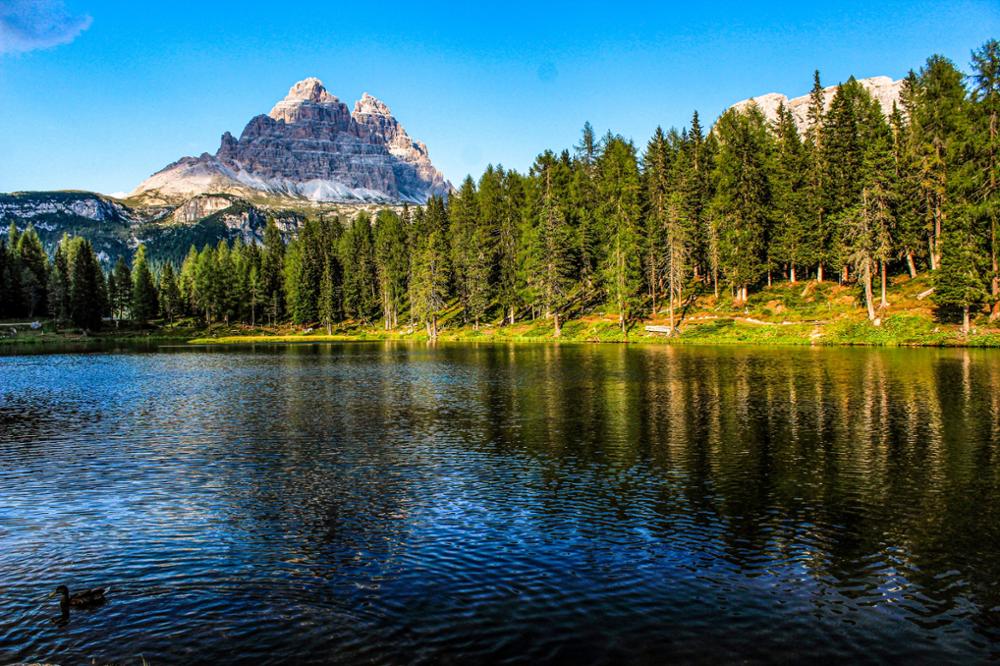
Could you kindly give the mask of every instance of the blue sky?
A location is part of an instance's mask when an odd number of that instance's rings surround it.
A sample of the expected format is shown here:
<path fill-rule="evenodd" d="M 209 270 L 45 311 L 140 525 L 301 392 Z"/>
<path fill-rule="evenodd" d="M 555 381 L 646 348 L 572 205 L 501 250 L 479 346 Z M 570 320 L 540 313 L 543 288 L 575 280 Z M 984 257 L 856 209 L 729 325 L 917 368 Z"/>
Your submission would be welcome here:
<path fill-rule="evenodd" d="M 384 100 L 412 136 L 427 143 L 432 160 L 454 183 L 494 162 L 524 170 L 541 149 L 571 147 L 587 119 L 601 133 L 610 128 L 643 144 L 656 126 L 684 126 L 695 108 L 709 121 L 734 101 L 775 90 L 792 96 L 808 92 L 813 70 L 819 68 L 825 84 L 835 84 L 851 75 L 900 77 L 936 52 L 966 68 L 970 51 L 989 38 L 1000 37 L 1000 2 L 943 2 L 697 3 L 412 3 L 136 2 L 0 0 L 0 190 L 83 189 L 110 192 L 130 190 L 148 175 L 183 155 L 215 151 L 224 130 L 238 134 L 253 115 L 267 112 L 295 81 L 314 75 L 350 106 L 365 90 Z"/>

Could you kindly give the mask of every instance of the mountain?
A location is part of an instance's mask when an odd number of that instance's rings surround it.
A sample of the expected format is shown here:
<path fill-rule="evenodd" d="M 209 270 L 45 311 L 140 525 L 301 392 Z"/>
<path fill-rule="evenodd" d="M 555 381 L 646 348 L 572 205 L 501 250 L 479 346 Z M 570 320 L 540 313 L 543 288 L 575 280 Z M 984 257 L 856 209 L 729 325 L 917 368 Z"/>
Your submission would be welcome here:
<path fill-rule="evenodd" d="M 30 224 L 34 227 L 47 250 L 52 252 L 64 233 L 86 237 L 92 243 L 99 258 L 107 269 L 120 255 L 129 258 L 140 243 L 146 245 L 151 259 L 181 261 L 191 245 L 215 244 L 222 239 L 230 241 L 238 238 L 245 242 L 262 242 L 267 219 L 272 218 L 287 240 L 295 234 L 306 216 L 301 210 L 264 208 L 229 194 L 199 195 L 176 207 L 134 207 L 114 198 L 90 192 L 74 191 L 20 192 L 0 195 L 0 238 L 7 234 L 10 222 L 22 230 Z"/>
<path fill-rule="evenodd" d="M 229 194 L 252 199 L 261 196 L 300 199 L 317 202 L 425 203 L 431 195 L 445 195 L 452 188 L 431 162 L 425 144 L 412 140 L 385 103 L 366 93 L 355 103 L 353 111 L 327 90 L 319 79 L 308 78 L 293 85 L 284 99 L 276 103 L 269 113 L 252 117 L 238 139 L 226 131 L 215 154 L 181 158 L 145 180 L 128 197 L 145 205 L 176 204 L 198 194 Z"/>
<path fill-rule="evenodd" d="M 754 102 L 769 121 L 776 121 L 779 106 L 784 104 L 791 112 L 799 132 L 804 132 L 808 126 L 807 114 L 810 98 L 809 94 L 790 99 L 785 95 L 778 93 L 769 93 L 735 103 L 731 108 L 742 110 Z M 893 102 L 898 103 L 903 82 L 902 80 L 895 81 L 885 75 L 857 80 L 859 84 L 869 92 L 879 103 L 884 114 L 888 116 L 892 110 Z M 823 89 L 824 108 L 828 110 L 838 86 L 830 86 Z"/>

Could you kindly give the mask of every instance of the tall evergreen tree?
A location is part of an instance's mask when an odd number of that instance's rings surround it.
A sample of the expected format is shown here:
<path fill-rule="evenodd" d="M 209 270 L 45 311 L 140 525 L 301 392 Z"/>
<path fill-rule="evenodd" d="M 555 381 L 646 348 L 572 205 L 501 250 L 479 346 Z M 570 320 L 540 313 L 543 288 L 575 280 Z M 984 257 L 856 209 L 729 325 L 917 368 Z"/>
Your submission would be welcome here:
<path fill-rule="evenodd" d="M 804 199 L 805 209 L 808 222 L 814 230 L 812 253 L 816 266 L 816 280 L 823 283 L 826 268 L 834 258 L 834 233 L 827 214 L 828 199 L 826 163 L 823 138 L 825 129 L 826 109 L 825 94 L 818 69 L 814 74 L 813 86 L 810 93 L 807 114 L 808 123 L 804 141 L 807 170 Z"/>
<path fill-rule="evenodd" d="M 380 300 L 377 282 L 375 252 L 370 215 L 362 211 L 353 220 L 340 240 L 340 261 L 343 267 L 343 303 L 345 315 L 366 322 L 375 318 Z"/>
<path fill-rule="evenodd" d="M 132 302 L 132 271 L 123 257 L 119 256 L 115 264 L 109 284 L 114 283 L 113 299 L 110 304 L 112 309 L 112 316 L 117 319 L 125 319 L 130 311 Z"/>
<path fill-rule="evenodd" d="M 638 295 L 642 285 L 640 219 L 640 181 L 634 145 L 620 137 L 611 136 L 606 139 L 597 166 L 597 190 L 600 202 L 597 219 L 605 229 L 608 243 L 602 268 L 602 284 L 611 304 L 617 309 L 620 329 L 626 335 L 638 303 Z"/>
<path fill-rule="evenodd" d="M 381 299 L 384 328 L 389 330 L 397 327 L 399 313 L 405 305 L 408 272 L 407 241 L 407 230 L 401 217 L 390 210 L 380 210 L 376 216 L 374 245 L 376 274 Z"/>
<path fill-rule="evenodd" d="M 855 267 L 864 290 L 864 297 L 869 319 L 876 320 L 876 311 L 873 293 L 873 276 L 876 271 L 880 273 L 881 287 L 881 307 L 887 307 L 886 288 L 887 278 L 886 265 L 893 253 L 892 234 L 895 223 L 894 211 L 895 207 L 893 184 L 894 166 L 892 155 L 890 130 L 883 121 L 880 133 L 873 137 L 867 147 L 862 168 L 862 187 L 861 200 L 843 213 L 846 223 L 846 239 L 850 248 L 847 260 Z"/>
<path fill-rule="evenodd" d="M 984 227 L 983 235 L 987 239 L 990 269 L 991 322 L 1000 318 L 1000 42 L 993 38 L 972 54 L 972 90 L 973 112 L 972 140 L 974 159 L 968 161 L 966 169 L 972 172 L 966 176 L 971 196 Z"/>
<path fill-rule="evenodd" d="M 68 261 L 71 275 L 70 290 L 70 318 L 74 324 L 86 330 L 95 331 L 101 329 L 102 317 L 106 307 L 106 286 L 99 262 L 89 241 L 82 238 L 76 238 L 68 246 Z"/>
<path fill-rule="evenodd" d="M 767 165 L 769 160 L 768 134 L 762 112 L 754 105 L 744 112 L 731 109 L 720 118 L 713 131 L 718 133 L 719 151 L 716 162 L 716 191 L 713 203 L 714 214 L 720 225 L 720 253 L 722 268 L 734 290 L 736 303 L 742 304 L 747 301 L 749 286 L 759 281 L 765 270 L 766 248 L 771 196 Z"/>
<path fill-rule="evenodd" d="M 643 230 L 643 267 L 645 280 L 650 294 L 651 311 L 655 316 L 657 309 L 657 295 L 663 283 L 671 252 L 668 242 L 669 229 L 671 221 L 669 213 L 672 190 L 671 186 L 673 151 L 662 128 L 657 127 L 647 146 L 642 158 L 645 210 Z"/>
<path fill-rule="evenodd" d="M 800 270 L 805 269 L 816 261 L 813 251 L 817 240 L 814 231 L 814 219 L 809 215 L 808 194 L 809 162 L 806 145 L 801 140 L 792 113 L 782 104 L 779 109 L 775 130 L 776 138 L 776 150 L 773 163 L 772 190 L 775 225 L 771 254 L 774 259 L 787 265 L 789 282 L 796 283 Z"/>
<path fill-rule="evenodd" d="M 49 314 L 58 322 L 69 320 L 69 311 L 70 285 L 71 279 L 68 260 L 66 253 L 68 251 L 69 237 L 65 234 L 57 246 L 54 254 L 47 289 Z"/>
<path fill-rule="evenodd" d="M 953 178 L 964 132 L 966 92 L 963 83 L 963 76 L 948 59 L 935 54 L 919 72 L 913 122 L 916 133 L 920 180 L 925 212 L 932 270 L 941 266 L 941 244 L 947 225 L 946 218 L 949 207 L 949 191 L 954 184 L 948 181 Z"/>
<path fill-rule="evenodd" d="M 260 277 L 265 307 L 272 325 L 284 316 L 285 308 L 284 298 L 285 292 L 284 277 L 285 273 L 284 262 L 286 249 L 284 241 L 273 219 L 269 219 L 265 228 L 263 248 L 261 259 Z"/>
<path fill-rule="evenodd" d="M 503 312 L 510 324 L 514 324 L 516 312 L 521 303 L 520 296 L 522 289 L 522 276 L 519 270 L 519 250 L 522 246 L 521 233 L 521 214 L 525 196 L 523 177 L 515 171 L 499 168 L 502 184 L 502 199 L 499 228 L 497 297 Z"/>
<path fill-rule="evenodd" d="M 29 225 L 24 232 L 18 236 L 17 245 L 18 260 L 21 270 L 21 277 L 22 301 L 26 308 L 27 315 L 31 317 L 47 311 L 47 296 L 49 261 L 46 253 L 39 238 L 32 225 Z"/>
<path fill-rule="evenodd" d="M 132 296 L 130 309 L 133 319 L 141 323 L 145 323 L 157 316 L 159 309 L 157 292 L 153 276 L 147 261 L 145 246 L 140 245 L 133 260 L 132 275 Z"/>
<path fill-rule="evenodd" d="M 438 333 L 438 319 L 450 295 L 451 270 L 449 265 L 448 222 L 444 201 L 437 197 L 431 197 L 425 210 L 419 210 L 414 223 L 415 244 L 413 251 L 410 286 L 411 296 L 411 307 L 415 316 L 426 325 L 428 335 L 431 340 L 436 340 Z"/>
<path fill-rule="evenodd" d="M 572 244 L 571 231 L 565 211 L 567 203 L 564 196 L 560 197 L 559 186 L 560 174 L 565 187 L 569 175 L 568 164 L 559 162 L 550 152 L 538 158 L 532 170 L 538 181 L 537 193 L 533 196 L 531 213 L 532 223 L 531 246 L 528 250 L 532 275 L 539 306 L 546 316 L 552 317 L 554 336 L 558 338 L 561 334 L 561 323 L 572 281 Z"/>
<path fill-rule="evenodd" d="M 182 302 L 179 288 L 173 265 L 169 260 L 164 265 L 159 275 L 158 299 L 161 316 L 169 322 L 173 322 L 176 316 L 180 313 Z"/>

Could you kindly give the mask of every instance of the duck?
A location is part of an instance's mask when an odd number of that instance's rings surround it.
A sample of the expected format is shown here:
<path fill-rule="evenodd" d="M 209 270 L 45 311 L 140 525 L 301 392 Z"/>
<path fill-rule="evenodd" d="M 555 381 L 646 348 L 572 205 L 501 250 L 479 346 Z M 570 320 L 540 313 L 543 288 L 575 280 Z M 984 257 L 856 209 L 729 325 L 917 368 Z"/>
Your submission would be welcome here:
<path fill-rule="evenodd" d="M 50 596 L 60 596 L 60 608 L 63 615 L 68 615 L 70 608 L 88 609 L 101 605 L 106 601 L 106 595 L 110 588 L 105 587 L 89 589 L 84 591 L 76 592 L 71 595 L 66 585 L 60 585 L 56 589 Z"/>

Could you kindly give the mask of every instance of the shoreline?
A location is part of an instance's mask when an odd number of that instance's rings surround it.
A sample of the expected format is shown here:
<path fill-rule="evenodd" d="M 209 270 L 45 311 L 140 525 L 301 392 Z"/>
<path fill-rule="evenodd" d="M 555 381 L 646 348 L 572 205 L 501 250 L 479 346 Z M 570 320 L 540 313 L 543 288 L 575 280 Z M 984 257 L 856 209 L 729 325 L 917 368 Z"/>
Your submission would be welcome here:
<path fill-rule="evenodd" d="M 637 322 L 626 338 L 612 321 L 584 322 L 577 320 L 567 322 L 560 337 L 552 336 L 551 324 L 544 322 L 526 322 L 510 327 L 485 327 L 477 331 L 469 327 L 446 328 L 439 332 L 437 342 L 451 343 L 532 344 L 605 344 L 695 346 L 943 348 L 1000 348 L 1000 334 L 994 330 L 972 333 L 967 337 L 948 326 L 916 326 L 912 317 L 889 318 L 879 327 L 857 322 L 838 322 L 821 325 L 777 322 L 743 323 L 731 318 L 718 318 L 709 323 L 690 324 L 675 336 L 643 330 L 650 322 Z M 259 345 L 301 345 L 346 342 L 431 342 L 424 329 L 388 331 L 378 328 L 354 327 L 332 332 L 299 331 L 287 326 L 250 328 L 217 326 L 208 328 L 186 327 L 182 329 L 160 328 L 88 334 L 58 332 L 30 333 L 0 339 L 0 353 L 60 346 L 86 347 L 168 345 L 178 347 Z"/>

